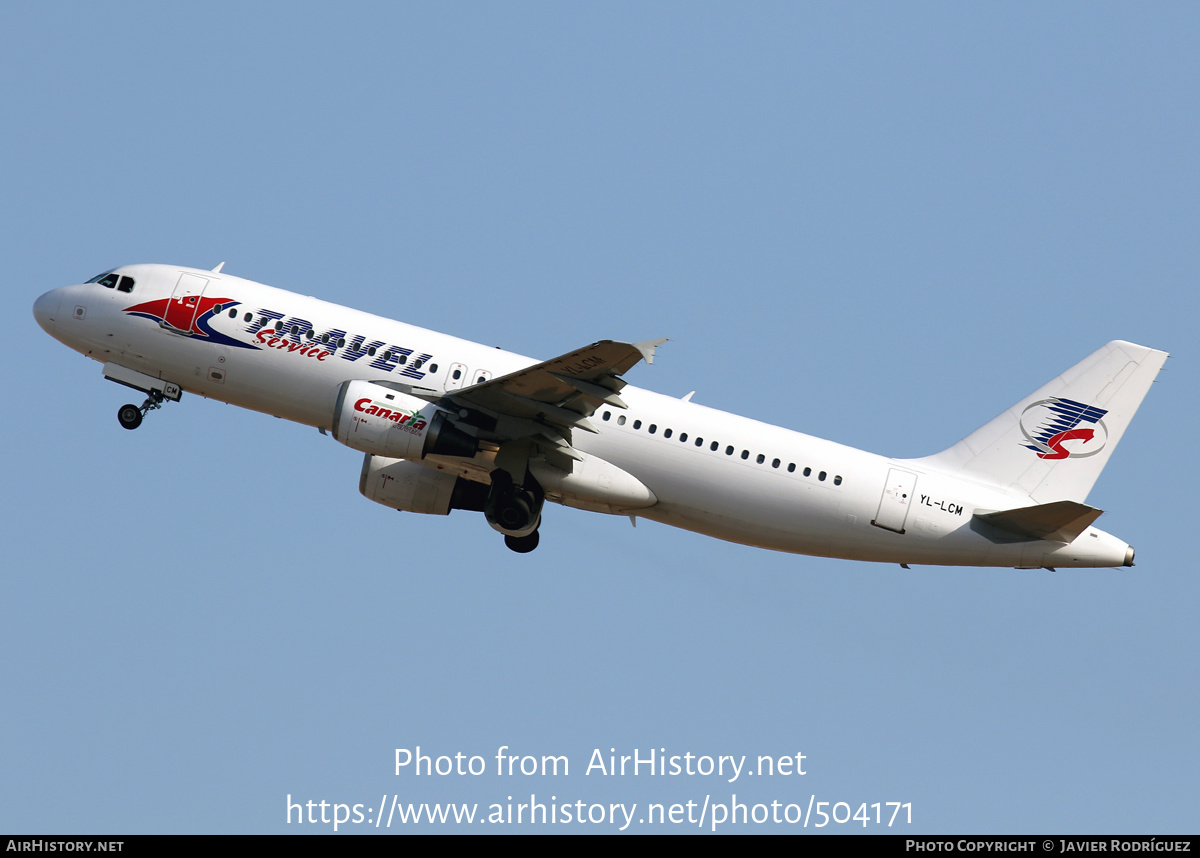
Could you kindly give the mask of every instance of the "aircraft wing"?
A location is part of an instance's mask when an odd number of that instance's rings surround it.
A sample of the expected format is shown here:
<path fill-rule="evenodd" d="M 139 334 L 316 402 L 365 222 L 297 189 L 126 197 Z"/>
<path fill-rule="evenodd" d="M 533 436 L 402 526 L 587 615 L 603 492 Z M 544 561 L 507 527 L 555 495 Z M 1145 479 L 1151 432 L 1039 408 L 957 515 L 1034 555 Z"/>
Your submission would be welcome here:
<path fill-rule="evenodd" d="M 652 364 L 656 347 L 667 340 L 660 339 L 638 343 L 628 343 L 604 340 L 555 358 L 486 382 L 448 392 L 441 401 L 448 407 L 467 410 L 468 414 L 463 420 L 481 439 L 499 442 L 528 439 L 572 458 L 578 458 L 570 443 L 572 429 L 597 432 L 588 419 L 603 403 L 621 409 L 627 407 L 618 395 L 627 383 L 619 376 L 642 360 Z"/>

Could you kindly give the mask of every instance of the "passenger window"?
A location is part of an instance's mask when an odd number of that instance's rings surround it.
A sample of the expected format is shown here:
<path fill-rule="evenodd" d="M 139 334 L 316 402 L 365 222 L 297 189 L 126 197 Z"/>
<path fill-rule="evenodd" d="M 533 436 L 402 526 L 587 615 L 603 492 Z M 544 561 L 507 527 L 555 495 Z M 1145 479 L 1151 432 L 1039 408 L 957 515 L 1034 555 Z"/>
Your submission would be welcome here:
<path fill-rule="evenodd" d="M 657 429 L 657 424 L 651 424 L 648 428 L 649 434 L 655 434 Z"/>
<path fill-rule="evenodd" d="M 462 374 L 461 370 L 455 369 L 452 375 L 452 379 L 456 380 L 460 379 Z"/>
<path fill-rule="evenodd" d="M 639 420 L 635 420 L 633 424 L 633 428 L 636 430 L 640 429 L 643 422 Z"/>
<path fill-rule="evenodd" d="M 344 347 L 346 342 L 344 338 L 339 338 L 337 342 L 337 347 L 340 348 Z"/>
<path fill-rule="evenodd" d="M 749 451 L 744 449 L 741 454 L 741 458 L 746 461 L 749 457 Z"/>
<path fill-rule="evenodd" d="M 603 421 L 607 421 L 609 420 L 611 416 L 611 412 L 609 411 L 604 411 L 602 417 Z"/>
<path fill-rule="evenodd" d="M 777 458 L 772 461 L 772 467 L 775 468 L 779 468 L 781 463 L 780 459 Z"/>
<path fill-rule="evenodd" d="M 368 356 L 375 356 L 376 352 L 376 347 L 373 346 L 368 348 Z"/>
<path fill-rule="evenodd" d="M 399 357 L 398 361 L 400 365 L 405 365 L 407 362 L 407 356 L 402 353 Z"/>
<path fill-rule="evenodd" d="M 695 441 L 695 446 L 700 447 L 704 446 L 703 445 L 703 439 L 699 437 L 697 437 Z"/>
<path fill-rule="evenodd" d="M 823 481 L 825 480 L 827 475 L 825 471 L 821 471 L 818 476 L 819 481 Z"/>
<path fill-rule="evenodd" d="M 244 323 L 250 323 L 253 317 L 251 313 L 246 313 L 243 318 Z"/>
<path fill-rule="evenodd" d="M 673 430 L 669 428 L 668 428 L 664 430 L 664 437 L 669 439 L 672 435 Z"/>
<path fill-rule="evenodd" d="M 794 472 L 796 468 L 795 463 L 789 463 L 788 467 L 787 469 L 789 473 L 793 473 Z"/>
<path fill-rule="evenodd" d="M 758 454 L 756 458 L 756 462 L 761 465 L 765 460 L 765 456 L 762 454 Z"/>
<path fill-rule="evenodd" d="M 681 433 L 680 440 L 682 442 L 686 442 L 688 437 L 688 433 Z"/>
<path fill-rule="evenodd" d="M 715 442 L 711 442 L 710 449 L 712 451 L 717 451 L 719 447 L 719 443 L 714 441 Z"/>
<path fill-rule="evenodd" d="M 809 467 L 805 467 L 803 471 L 803 475 L 806 477 L 810 476 L 813 470 Z"/>
<path fill-rule="evenodd" d="M 620 415 L 617 421 L 618 425 L 625 425 L 627 419 L 625 415 Z"/>
<path fill-rule="evenodd" d="M 228 314 L 231 319 L 236 319 L 237 314 L 236 309 L 235 307 L 234 309 L 230 309 L 229 314 Z"/>
<path fill-rule="evenodd" d="M 842 483 L 842 477 L 839 475 L 835 475 L 834 480 L 833 479 L 834 484 L 840 486 Z"/>
<path fill-rule="evenodd" d="M 732 446 L 727 446 L 725 452 L 726 455 L 732 455 L 734 452 L 734 447 Z"/>
<path fill-rule="evenodd" d="M 422 365 L 422 361 L 418 360 L 416 360 L 413 364 L 413 368 L 416 369 L 420 369 Z"/>
<path fill-rule="evenodd" d="M 385 361 L 390 361 L 392 354 L 391 350 L 385 350 L 381 358 Z"/>
<path fill-rule="evenodd" d="M 434 373 L 438 372 L 438 365 L 436 364 L 431 364 L 429 368 L 429 372 Z"/>

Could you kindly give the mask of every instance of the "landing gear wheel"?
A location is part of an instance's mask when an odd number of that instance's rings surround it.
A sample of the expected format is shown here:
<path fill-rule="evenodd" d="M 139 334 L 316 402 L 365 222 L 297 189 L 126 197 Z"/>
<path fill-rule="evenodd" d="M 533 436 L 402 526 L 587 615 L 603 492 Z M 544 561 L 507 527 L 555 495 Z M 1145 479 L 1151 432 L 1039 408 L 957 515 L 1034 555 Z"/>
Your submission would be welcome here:
<path fill-rule="evenodd" d="M 136 406 L 132 404 L 127 404 L 120 407 L 118 413 L 118 419 L 122 427 L 126 429 L 131 430 L 138 428 L 142 422 L 143 418 L 142 411 Z"/>
<path fill-rule="evenodd" d="M 511 550 L 518 553 L 528 553 L 533 551 L 538 546 L 540 539 L 539 532 L 536 530 L 524 537 L 519 537 L 508 535 L 504 537 L 506 546 Z"/>

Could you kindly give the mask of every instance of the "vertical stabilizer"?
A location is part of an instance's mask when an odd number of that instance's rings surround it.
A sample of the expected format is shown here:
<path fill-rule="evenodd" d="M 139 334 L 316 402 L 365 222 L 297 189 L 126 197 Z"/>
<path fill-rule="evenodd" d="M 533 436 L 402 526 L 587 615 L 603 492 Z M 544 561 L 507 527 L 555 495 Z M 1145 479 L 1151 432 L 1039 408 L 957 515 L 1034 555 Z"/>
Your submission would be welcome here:
<path fill-rule="evenodd" d="M 952 447 L 920 462 L 944 471 L 1031 496 L 1038 504 L 1066 500 L 1084 502 L 1166 359 L 1168 353 L 1121 341 L 1112 341 Z"/>

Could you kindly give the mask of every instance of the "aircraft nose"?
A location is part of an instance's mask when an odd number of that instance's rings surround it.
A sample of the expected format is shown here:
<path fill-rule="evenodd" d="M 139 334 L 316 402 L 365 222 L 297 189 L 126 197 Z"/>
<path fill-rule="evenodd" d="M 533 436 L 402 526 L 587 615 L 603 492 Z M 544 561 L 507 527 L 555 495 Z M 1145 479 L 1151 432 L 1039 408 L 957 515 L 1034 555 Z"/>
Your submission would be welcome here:
<path fill-rule="evenodd" d="M 39 325 L 49 333 L 55 323 L 59 308 L 61 296 L 58 290 L 53 290 L 38 297 L 33 306 L 33 314 Z"/>

